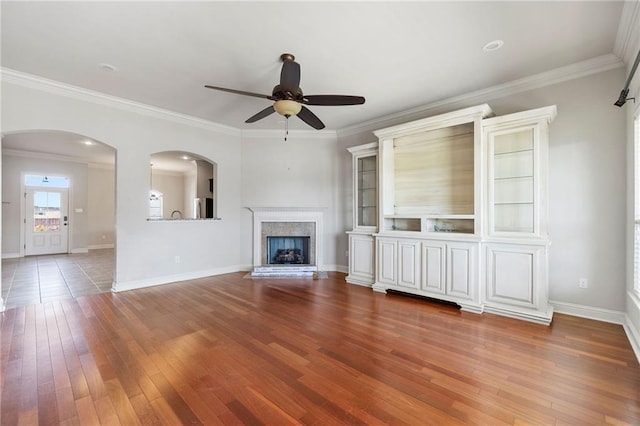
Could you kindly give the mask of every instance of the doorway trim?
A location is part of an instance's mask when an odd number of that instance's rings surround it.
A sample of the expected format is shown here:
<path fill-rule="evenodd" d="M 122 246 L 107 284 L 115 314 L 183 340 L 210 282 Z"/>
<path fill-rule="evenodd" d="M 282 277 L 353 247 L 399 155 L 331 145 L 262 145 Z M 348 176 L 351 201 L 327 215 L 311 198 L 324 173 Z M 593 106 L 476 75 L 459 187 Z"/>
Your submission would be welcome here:
<path fill-rule="evenodd" d="M 59 173 L 27 172 L 21 171 L 20 192 L 21 196 L 20 207 L 20 219 L 21 223 L 20 238 L 19 257 L 25 257 L 26 253 L 26 227 L 27 221 L 26 196 L 28 189 L 26 188 L 50 189 L 45 187 L 29 186 L 28 188 L 25 182 L 25 176 L 30 175 L 59 176 Z M 71 191 L 73 184 L 71 176 L 61 175 L 68 180 L 69 186 L 65 189 L 67 193 L 67 213 L 70 218 L 71 216 L 71 207 L 73 204 L 73 191 Z M 68 220 L 67 233 L 67 254 L 71 253 L 73 229 L 73 220 Z"/>

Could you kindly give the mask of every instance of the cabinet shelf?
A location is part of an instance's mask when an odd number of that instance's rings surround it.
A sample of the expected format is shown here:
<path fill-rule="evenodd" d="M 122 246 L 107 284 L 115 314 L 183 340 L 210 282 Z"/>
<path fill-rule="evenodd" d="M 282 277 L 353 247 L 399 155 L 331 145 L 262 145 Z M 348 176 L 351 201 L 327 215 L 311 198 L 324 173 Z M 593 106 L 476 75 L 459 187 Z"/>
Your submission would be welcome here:
<path fill-rule="evenodd" d="M 532 175 L 522 175 L 520 176 L 500 177 L 494 177 L 494 181 L 512 180 L 523 179 L 532 179 L 535 177 Z"/>
<path fill-rule="evenodd" d="M 428 215 L 400 215 L 384 216 L 382 231 L 400 231 L 404 232 L 429 233 L 466 234 L 475 234 L 475 215 L 436 215 L 430 214 Z"/>
<path fill-rule="evenodd" d="M 518 153 L 527 152 L 533 152 L 533 149 L 531 148 L 526 148 L 528 149 L 523 149 L 513 150 L 501 152 L 496 152 L 492 155 L 496 156 L 500 156 Z"/>
<path fill-rule="evenodd" d="M 506 205 L 532 205 L 535 203 L 531 202 L 494 202 L 493 204 L 497 206 Z"/>

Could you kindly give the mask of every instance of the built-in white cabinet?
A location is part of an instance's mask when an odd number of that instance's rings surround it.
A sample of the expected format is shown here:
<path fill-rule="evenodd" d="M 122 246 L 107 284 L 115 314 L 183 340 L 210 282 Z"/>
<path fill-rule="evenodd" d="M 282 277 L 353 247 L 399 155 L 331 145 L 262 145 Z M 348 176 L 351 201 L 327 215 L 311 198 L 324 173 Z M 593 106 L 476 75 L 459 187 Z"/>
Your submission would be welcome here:
<path fill-rule="evenodd" d="M 483 121 L 483 131 L 487 154 L 487 198 L 485 214 L 487 232 L 485 238 L 485 310 L 504 315 L 547 324 L 552 320 L 553 309 L 548 302 L 548 255 L 550 240 L 547 232 L 548 212 L 547 196 L 548 156 L 548 127 L 556 115 L 556 107 L 552 106 L 488 119 Z"/>
<path fill-rule="evenodd" d="M 555 106 L 496 117 L 488 105 L 481 105 L 376 131 L 377 143 L 350 149 L 354 160 L 354 230 L 350 232 L 350 264 L 348 282 L 354 281 L 367 257 L 373 253 L 373 289 L 382 292 L 393 290 L 455 302 L 464 310 L 479 313 L 486 311 L 545 324 L 550 324 L 553 311 L 548 302 L 548 254 L 550 243 L 547 233 L 547 184 L 548 128 L 556 113 Z M 366 209 L 371 204 L 367 194 L 370 169 L 362 156 L 376 156 L 376 221 L 370 220 Z M 355 241 L 364 235 L 371 239 L 359 246 Z"/>
<path fill-rule="evenodd" d="M 349 244 L 349 272 L 346 278 L 347 282 L 360 285 L 370 286 L 374 283 L 375 271 L 375 243 L 373 235 L 377 230 L 378 212 L 378 143 L 375 142 L 347 149 L 352 154 L 353 176 L 353 230 L 348 232 Z"/>

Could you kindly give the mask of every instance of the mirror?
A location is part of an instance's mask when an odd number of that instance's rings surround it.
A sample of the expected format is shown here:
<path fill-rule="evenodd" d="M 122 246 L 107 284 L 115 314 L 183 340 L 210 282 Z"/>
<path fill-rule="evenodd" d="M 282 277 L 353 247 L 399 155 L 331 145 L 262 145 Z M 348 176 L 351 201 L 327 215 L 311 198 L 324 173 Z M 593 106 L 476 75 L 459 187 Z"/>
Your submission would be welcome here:
<path fill-rule="evenodd" d="M 216 218 L 217 203 L 216 196 L 216 176 L 217 168 L 216 164 L 205 158 L 196 154 L 180 151 L 166 151 L 152 154 L 150 160 L 150 176 L 149 209 L 148 220 L 177 220 L 210 219 Z"/>

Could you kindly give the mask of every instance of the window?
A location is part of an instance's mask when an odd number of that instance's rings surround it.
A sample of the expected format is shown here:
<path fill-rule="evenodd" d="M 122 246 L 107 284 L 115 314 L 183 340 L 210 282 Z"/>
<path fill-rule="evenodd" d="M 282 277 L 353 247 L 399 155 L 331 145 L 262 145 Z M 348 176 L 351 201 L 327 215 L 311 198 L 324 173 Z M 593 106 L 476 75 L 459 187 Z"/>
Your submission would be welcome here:
<path fill-rule="evenodd" d="M 69 179 L 66 177 L 55 176 L 33 175 L 25 175 L 25 185 L 28 186 L 44 187 L 59 188 L 69 188 Z"/>

